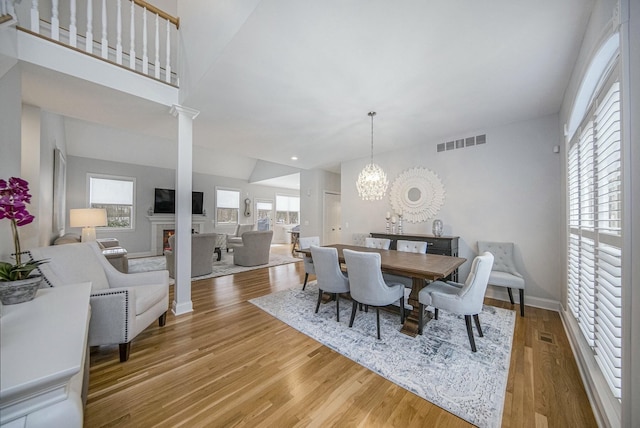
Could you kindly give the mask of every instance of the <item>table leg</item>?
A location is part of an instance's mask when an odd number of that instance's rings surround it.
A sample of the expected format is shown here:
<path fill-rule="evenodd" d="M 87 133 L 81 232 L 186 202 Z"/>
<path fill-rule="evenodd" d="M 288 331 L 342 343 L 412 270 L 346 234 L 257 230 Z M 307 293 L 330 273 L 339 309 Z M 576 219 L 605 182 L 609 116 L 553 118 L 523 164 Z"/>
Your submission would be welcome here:
<path fill-rule="evenodd" d="M 407 302 L 414 308 L 405 316 L 405 321 L 403 326 L 401 332 L 415 338 L 418 333 L 419 321 L 419 302 L 418 298 L 420 290 L 426 286 L 425 280 L 421 278 L 412 278 L 412 288 Z"/>
<path fill-rule="evenodd" d="M 214 251 L 217 255 L 217 261 L 220 261 L 222 256 L 221 248 L 220 247 L 216 247 L 214 250 Z"/>

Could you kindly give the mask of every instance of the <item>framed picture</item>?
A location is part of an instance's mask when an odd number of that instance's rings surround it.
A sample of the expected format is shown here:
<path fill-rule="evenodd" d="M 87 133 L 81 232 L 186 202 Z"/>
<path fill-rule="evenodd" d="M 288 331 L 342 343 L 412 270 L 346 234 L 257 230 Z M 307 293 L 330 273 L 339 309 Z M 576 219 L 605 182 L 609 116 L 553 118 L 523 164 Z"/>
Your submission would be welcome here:
<path fill-rule="evenodd" d="M 66 162 L 61 150 L 57 149 L 54 149 L 54 162 L 53 193 L 53 231 L 57 231 L 59 236 L 63 235 L 65 233 L 66 223 L 65 209 L 66 189 Z"/>

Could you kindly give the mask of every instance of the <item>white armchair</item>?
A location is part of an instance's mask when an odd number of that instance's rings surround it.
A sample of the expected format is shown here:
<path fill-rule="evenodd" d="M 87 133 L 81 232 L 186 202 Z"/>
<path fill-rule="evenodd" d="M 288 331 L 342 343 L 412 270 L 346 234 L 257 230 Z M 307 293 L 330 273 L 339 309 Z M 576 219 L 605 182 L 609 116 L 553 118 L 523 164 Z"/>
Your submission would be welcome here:
<path fill-rule="evenodd" d="M 102 254 L 102 251 L 95 242 L 35 248 L 29 251 L 33 260 L 48 259 L 47 263 L 41 265 L 39 269 L 44 277 L 43 286 L 60 286 L 91 281 L 92 291 L 90 299 L 91 311 L 88 339 L 89 346 L 119 344 L 121 362 L 128 361 L 131 341 L 157 318 L 161 327 L 165 325 L 169 300 L 169 279 L 167 270 L 129 274 L 122 273 L 113 267 Z"/>

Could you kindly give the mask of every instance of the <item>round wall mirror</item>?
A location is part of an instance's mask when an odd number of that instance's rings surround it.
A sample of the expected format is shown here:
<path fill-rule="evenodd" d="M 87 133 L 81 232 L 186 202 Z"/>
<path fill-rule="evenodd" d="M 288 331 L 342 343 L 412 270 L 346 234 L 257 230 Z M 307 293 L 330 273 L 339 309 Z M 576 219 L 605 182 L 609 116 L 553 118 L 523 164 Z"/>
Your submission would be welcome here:
<path fill-rule="evenodd" d="M 413 202 L 417 201 L 419 200 L 421 196 L 421 192 L 419 188 L 413 187 L 408 190 L 407 195 L 408 199 Z"/>

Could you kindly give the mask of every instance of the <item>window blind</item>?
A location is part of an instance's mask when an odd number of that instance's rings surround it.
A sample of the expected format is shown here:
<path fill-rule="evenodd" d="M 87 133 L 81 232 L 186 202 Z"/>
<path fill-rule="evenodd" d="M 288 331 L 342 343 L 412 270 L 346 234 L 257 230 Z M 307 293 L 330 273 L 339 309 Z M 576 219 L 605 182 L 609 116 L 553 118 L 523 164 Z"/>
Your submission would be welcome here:
<path fill-rule="evenodd" d="M 617 73 L 613 72 L 583 120 L 580 128 L 571 141 L 567 158 L 568 200 L 567 222 L 569 229 L 567 262 L 568 306 L 588 344 L 593 350 L 595 358 L 615 397 L 621 398 L 621 325 L 622 219 L 622 195 L 620 117 L 620 94 Z"/>

